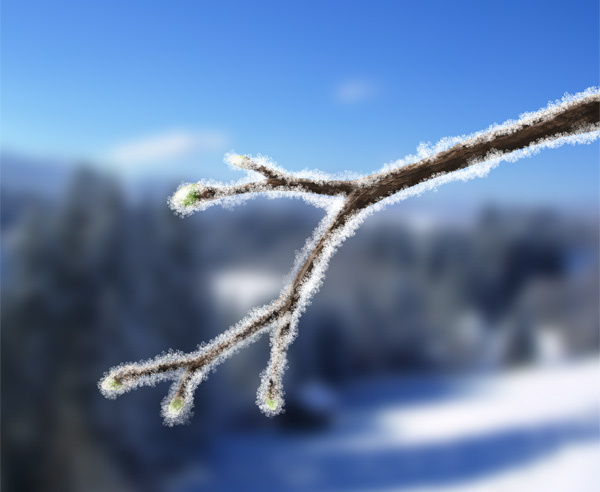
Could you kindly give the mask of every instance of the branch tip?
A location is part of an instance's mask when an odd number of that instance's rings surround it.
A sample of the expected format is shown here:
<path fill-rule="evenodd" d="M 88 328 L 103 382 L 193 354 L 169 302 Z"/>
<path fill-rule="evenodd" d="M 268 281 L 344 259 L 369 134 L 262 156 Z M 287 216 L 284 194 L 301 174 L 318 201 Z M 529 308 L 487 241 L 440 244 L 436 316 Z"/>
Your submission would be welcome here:
<path fill-rule="evenodd" d="M 268 398 L 265 398 L 265 404 L 269 410 L 274 411 L 276 410 L 279 405 L 279 403 L 278 399 L 270 398 L 266 397 Z"/>
<path fill-rule="evenodd" d="M 250 160 L 245 156 L 240 154 L 233 154 L 228 156 L 228 161 L 231 165 L 244 169 L 247 167 L 244 165 L 246 160 Z"/>
<path fill-rule="evenodd" d="M 177 208 L 185 209 L 196 205 L 201 198 L 201 185 L 197 184 L 189 184 L 180 187 L 172 196 L 171 201 Z"/>
<path fill-rule="evenodd" d="M 182 397 L 178 396 L 175 396 L 171 401 L 168 407 L 168 415 L 171 417 L 175 417 L 179 415 L 182 411 L 185 405 L 185 401 Z"/>
<path fill-rule="evenodd" d="M 123 389 L 124 385 L 122 381 L 113 375 L 110 375 L 104 379 L 101 384 L 101 388 L 106 392 L 117 392 Z"/>

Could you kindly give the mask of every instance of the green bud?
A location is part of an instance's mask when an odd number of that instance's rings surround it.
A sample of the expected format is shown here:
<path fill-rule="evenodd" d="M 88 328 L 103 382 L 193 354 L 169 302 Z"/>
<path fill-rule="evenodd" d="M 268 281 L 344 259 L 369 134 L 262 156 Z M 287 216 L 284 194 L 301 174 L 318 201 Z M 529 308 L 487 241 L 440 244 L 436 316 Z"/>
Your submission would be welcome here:
<path fill-rule="evenodd" d="M 183 398 L 179 397 L 175 397 L 170 403 L 168 409 L 171 414 L 175 415 L 179 414 L 182 410 L 184 406 L 185 402 Z"/>
<path fill-rule="evenodd" d="M 268 396 L 265 400 L 265 403 L 266 405 L 269 409 L 275 411 L 278 406 L 278 400 L 276 399 L 268 398 Z"/>
<path fill-rule="evenodd" d="M 197 191 L 190 191 L 185 197 L 182 202 L 182 204 L 186 207 L 190 206 L 197 202 L 199 198 L 199 195 Z"/>
<path fill-rule="evenodd" d="M 231 156 L 229 160 L 231 164 L 237 167 L 243 168 L 243 163 L 246 157 L 243 155 L 238 155 L 240 154 Z"/>
<path fill-rule="evenodd" d="M 108 376 L 103 382 L 101 386 L 106 391 L 117 391 L 123 388 L 124 384 L 120 381 L 116 380 L 114 376 Z"/>
<path fill-rule="evenodd" d="M 174 194 L 172 199 L 175 204 L 181 207 L 188 207 L 192 206 L 197 203 L 200 198 L 200 194 L 197 185 L 193 184 L 192 185 L 188 185 L 181 188 Z"/>

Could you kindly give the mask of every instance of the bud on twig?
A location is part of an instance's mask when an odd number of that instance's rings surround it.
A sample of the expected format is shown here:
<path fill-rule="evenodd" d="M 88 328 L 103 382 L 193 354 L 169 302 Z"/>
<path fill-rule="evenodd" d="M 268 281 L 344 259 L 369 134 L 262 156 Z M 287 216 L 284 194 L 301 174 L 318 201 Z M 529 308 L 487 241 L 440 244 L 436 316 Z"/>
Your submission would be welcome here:
<path fill-rule="evenodd" d="M 232 154 L 234 155 L 229 155 L 228 160 L 231 165 L 244 169 L 246 169 L 245 162 L 246 160 L 250 161 L 249 160 L 246 156 L 238 154 Z"/>
<path fill-rule="evenodd" d="M 122 390 L 124 387 L 122 380 L 116 378 L 112 375 L 108 375 L 101 384 L 101 388 L 106 392 L 114 392 Z"/>
<path fill-rule="evenodd" d="M 200 185 L 196 184 L 190 184 L 181 187 L 174 193 L 171 199 L 172 203 L 178 208 L 188 208 L 193 206 L 197 204 L 200 199 L 201 195 L 200 196 L 201 190 Z"/>
<path fill-rule="evenodd" d="M 277 408 L 279 404 L 279 403 L 278 399 L 274 399 L 270 398 L 266 397 L 268 398 L 265 398 L 265 404 L 270 410 L 275 411 Z"/>
<path fill-rule="evenodd" d="M 170 416 L 174 417 L 179 415 L 182 411 L 185 405 L 185 401 L 182 397 L 178 396 L 175 396 L 171 401 L 169 405 L 168 410 L 169 416 Z"/>

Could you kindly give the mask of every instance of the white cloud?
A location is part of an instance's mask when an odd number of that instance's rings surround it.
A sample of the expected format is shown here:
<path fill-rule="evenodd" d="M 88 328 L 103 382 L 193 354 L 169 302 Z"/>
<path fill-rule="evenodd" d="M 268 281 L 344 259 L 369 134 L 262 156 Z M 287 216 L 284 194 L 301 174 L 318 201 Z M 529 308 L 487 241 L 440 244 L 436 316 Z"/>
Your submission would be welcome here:
<path fill-rule="evenodd" d="M 363 102 L 372 98 L 375 96 L 378 90 L 377 86 L 374 82 L 362 79 L 351 79 L 343 82 L 336 86 L 334 92 L 335 99 L 342 104 L 355 104 Z"/>
<path fill-rule="evenodd" d="M 218 150 L 223 149 L 227 143 L 227 137 L 222 133 L 215 131 L 196 132 L 183 130 L 177 130 L 154 135 L 118 144 L 108 151 L 109 159 L 120 164 L 142 164 L 180 157 L 203 151 Z"/>

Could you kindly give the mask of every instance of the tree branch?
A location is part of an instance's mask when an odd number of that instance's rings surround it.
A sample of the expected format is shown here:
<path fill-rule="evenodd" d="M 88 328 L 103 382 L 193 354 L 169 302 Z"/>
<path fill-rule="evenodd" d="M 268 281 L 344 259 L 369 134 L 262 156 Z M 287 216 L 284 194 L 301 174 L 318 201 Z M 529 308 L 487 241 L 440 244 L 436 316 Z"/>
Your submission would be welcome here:
<path fill-rule="evenodd" d="M 448 149 L 409 165 L 351 180 L 308 179 L 296 177 L 282 170 L 240 155 L 229 157 L 229 162 L 238 167 L 261 174 L 265 180 L 228 186 L 206 186 L 201 183 L 191 184 L 180 187 L 170 200 L 170 206 L 183 215 L 199 209 L 208 202 L 243 194 L 279 191 L 343 197 L 343 203 L 310 251 L 291 282 L 278 298 L 270 304 L 252 312 L 248 317 L 195 352 L 187 354 L 171 353 L 141 364 L 130 364 L 112 369 L 100 382 L 101 391 L 108 397 L 114 397 L 141 384 L 151 384 L 157 380 L 172 378 L 175 382 L 168 397 L 163 403 L 163 413 L 168 424 L 176 423 L 188 414 L 192 406 L 193 391 L 211 369 L 240 347 L 271 329 L 271 356 L 259 388 L 257 402 L 262 411 L 268 415 L 275 415 L 283 410 L 282 377 L 287 364 L 287 350 L 294 338 L 299 318 L 310 296 L 315 292 L 330 257 L 352 228 L 352 220 L 363 210 L 392 195 L 434 178 L 522 149 L 600 130 L 600 93 L 588 92 L 584 96 L 527 116 L 516 122 L 504 125 L 467 139 Z"/>

